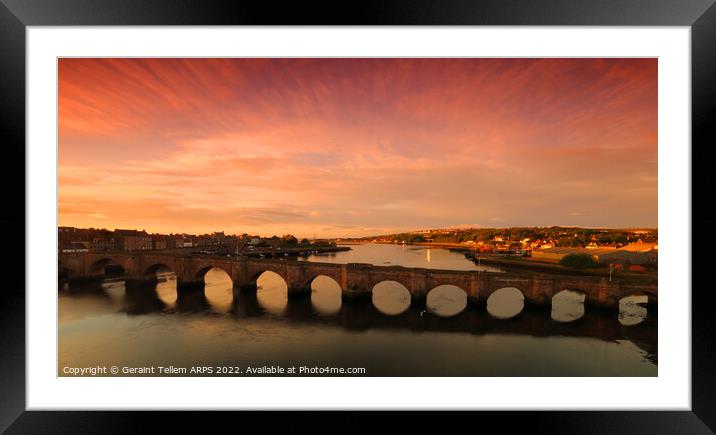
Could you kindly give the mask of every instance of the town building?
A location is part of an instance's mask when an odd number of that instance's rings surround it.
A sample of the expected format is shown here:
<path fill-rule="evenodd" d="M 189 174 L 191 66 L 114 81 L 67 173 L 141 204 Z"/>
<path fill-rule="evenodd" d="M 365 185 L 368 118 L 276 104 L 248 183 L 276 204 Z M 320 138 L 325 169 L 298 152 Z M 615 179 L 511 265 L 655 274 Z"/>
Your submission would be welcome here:
<path fill-rule="evenodd" d="M 115 250 L 116 245 L 115 244 L 115 239 L 106 235 L 105 237 L 94 237 L 89 243 L 89 250 L 95 252 L 107 251 L 111 251 Z"/>
<path fill-rule="evenodd" d="M 531 254 L 533 258 L 549 261 L 558 262 L 568 255 L 581 254 L 590 256 L 599 263 L 604 262 L 602 260 L 608 255 L 616 250 L 616 248 L 586 248 L 564 247 L 553 247 L 549 248 L 545 248 L 533 250 Z"/>
<path fill-rule="evenodd" d="M 167 249 L 169 247 L 168 244 L 168 240 L 169 238 L 163 235 L 153 235 L 152 238 L 152 249 L 157 250 Z"/>
<path fill-rule="evenodd" d="M 584 248 L 556 247 L 551 248 L 537 249 L 532 251 L 532 257 L 541 260 L 558 262 L 567 255 L 574 254 L 583 254 L 591 256 L 595 261 L 601 264 L 651 265 L 655 267 L 658 263 L 658 245 L 655 243 L 645 243 L 640 240 L 619 248 L 607 246 L 598 246 L 591 244 Z"/>
<path fill-rule="evenodd" d="M 114 232 L 115 247 L 120 250 L 124 251 L 151 250 L 152 248 L 152 237 L 144 231 L 116 229 Z"/>
<path fill-rule="evenodd" d="M 649 252 L 653 250 L 658 250 L 658 243 L 646 243 L 639 239 L 636 242 L 628 244 L 620 249 L 625 250 L 631 252 Z"/>
<path fill-rule="evenodd" d="M 212 246 L 214 245 L 214 241 L 213 237 L 207 234 L 203 234 L 205 235 L 201 235 L 197 236 L 197 241 L 196 246 L 201 247 Z"/>
<path fill-rule="evenodd" d="M 60 242 L 60 252 L 65 253 L 79 253 L 90 252 L 86 242 Z"/>
<path fill-rule="evenodd" d="M 226 242 L 226 238 L 227 238 L 224 232 L 223 231 L 221 232 L 214 232 L 212 235 L 212 241 L 214 245 L 219 246 L 225 246 Z"/>

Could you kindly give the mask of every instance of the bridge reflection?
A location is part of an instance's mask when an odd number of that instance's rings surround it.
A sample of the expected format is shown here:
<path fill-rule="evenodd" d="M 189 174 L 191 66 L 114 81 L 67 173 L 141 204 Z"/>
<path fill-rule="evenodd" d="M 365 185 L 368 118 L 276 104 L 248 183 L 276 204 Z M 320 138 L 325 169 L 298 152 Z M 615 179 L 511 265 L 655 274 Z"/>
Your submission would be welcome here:
<path fill-rule="evenodd" d="M 369 300 L 357 300 L 342 304 L 335 314 L 328 315 L 313 303 L 310 297 L 288 298 L 284 309 L 280 312 L 266 308 L 261 302 L 257 292 L 240 292 L 220 311 L 239 320 L 243 318 L 279 318 L 289 322 L 337 327 L 355 331 L 363 331 L 371 329 L 401 329 L 416 332 L 444 332 L 482 335 L 487 334 L 526 335 L 536 337 L 565 336 L 594 338 L 606 341 L 629 340 L 643 350 L 650 361 L 657 363 L 657 307 L 649 307 L 648 315 L 642 323 L 628 326 L 617 321 L 618 314 L 612 311 L 598 310 L 587 310 L 580 318 L 567 322 L 553 318 L 549 309 L 526 305 L 520 313 L 510 319 L 503 319 L 492 316 L 484 309 L 476 309 L 470 306 L 458 314 L 451 317 L 443 317 L 412 305 L 400 314 L 387 315 L 382 312 Z M 200 290 L 178 292 L 175 301 L 161 296 L 161 285 L 131 286 L 126 288 L 121 282 L 111 285 L 89 285 L 72 287 L 71 293 L 89 293 L 109 299 L 129 315 L 140 315 L 152 313 L 216 313 L 216 303 L 208 298 L 205 292 Z"/>

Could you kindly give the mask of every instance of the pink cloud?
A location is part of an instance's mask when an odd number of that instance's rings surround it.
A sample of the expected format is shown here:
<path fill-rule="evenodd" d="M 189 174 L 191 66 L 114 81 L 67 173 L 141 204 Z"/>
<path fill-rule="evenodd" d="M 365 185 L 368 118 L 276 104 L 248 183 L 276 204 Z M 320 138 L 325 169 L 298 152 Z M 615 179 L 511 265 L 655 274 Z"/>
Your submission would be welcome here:
<path fill-rule="evenodd" d="M 282 233 L 292 231 L 330 236 L 353 235 L 382 228 L 434 227 L 462 222 L 486 222 L 499 215 L 501 225 L 549 225 L 569 219 L 576 224 L 594 226 L 656 225 L 657 74 L 656 59 L 61 59 L 59 65 L 59 212 L 61 225 L 147 228 L 156 231 L 206 231 L 214 229 L 242 232 Z"/>

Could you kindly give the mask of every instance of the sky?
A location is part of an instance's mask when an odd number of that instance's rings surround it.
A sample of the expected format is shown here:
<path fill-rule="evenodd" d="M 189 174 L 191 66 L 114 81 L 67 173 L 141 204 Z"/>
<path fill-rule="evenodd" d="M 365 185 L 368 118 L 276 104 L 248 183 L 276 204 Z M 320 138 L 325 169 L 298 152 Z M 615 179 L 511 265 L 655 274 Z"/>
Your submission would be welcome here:
<path fill-rule="evenodd" d="M 60 226 L 145 229 L 150 232 L 199 234 L 216 231 L 269 235 L 293 234 L 300 237 L 350 237 L 435 228 L 574 225 L 588 227 L 657 227 L 657 59 L 487 59 L 483 58 L 383 59 L 92 59 L 64 58 L 59 60 L 58 209 Z"/>

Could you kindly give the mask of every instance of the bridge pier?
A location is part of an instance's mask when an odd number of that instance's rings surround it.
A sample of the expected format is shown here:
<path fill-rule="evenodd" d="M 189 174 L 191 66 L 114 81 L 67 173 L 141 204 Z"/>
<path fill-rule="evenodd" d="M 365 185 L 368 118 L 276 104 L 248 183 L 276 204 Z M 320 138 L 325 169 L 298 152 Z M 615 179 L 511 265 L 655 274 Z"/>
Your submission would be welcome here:
<path fill-rule="evenodd" d="M 620 310 L 619 301 L 603 302 L 591 303 L 585 300 L 585 312 L 590 310 L 599 311 L 607 313 L 618 313 Z"/>
<path fill-rule="evenodd" d="M 551 300 L 555 293 L 555 280 L 553 277 L 545 276 L 541 274 L 534 275 L 523 284 L 522 289 L 525 305 L 530 305 L 531 307 L 544 310 L 545 309 L 551 309 Z"/>
<path fill-rule="evenodd" d="M 125 291 L 124 293 L 127 300 L 131 302 L 131 311 L 139 313 L 148 312 L 152 311 L 158 307 L 156 303 L 158 300 L 156 296 L 156 279 L 137 279 L 127 278 L 125 281 Z"/>
<path fill-rule="evenodd" d="M 595 298 L 586 297 L 584 302 L 585 306 L 585 310 L 590 309 L 594 309 L 607 312 L 618 312 L 620 308 L 620 297 L 606 297 L 602 294 Z"/>
<path fill-rule="evenodd" d="M 205 285 L 203 280 L 185 280 L 177 279 L 177 291 L 185 292 L 194 291 L 203 291 Z"/>
<path fill-rule="evenodd" d="M 255 300 L 257 291 L 257 287 L 256 283 L 241 284 L 235 280 L 233 282 L 233 293 L 234 301 L 238 301 L 246 296 L 252 296 Z"/>
<path fill-rule="evenodd" d="M 136 289 L 152 287 L 156 286 L 157 282 L 156 276 L 148 279 L 134 278 L 125 278 L 125 289 Z"/>
<path fill-rule="evenodd" d="M 606 297 L 598 292 L 594 292 L 593 294 L 586 294 L 584 302 L 585 312 L 592 310 L 611 313 L 614 312 L 619 312 L 620 297 Z"/>
<path fill-rule="evenodd" d="M 305 294 L 299 293 L 299 297 L 289 295 L 288 301 L 284 313 L 287 317 L 293 320 L 302 320 L 311 318 L 313 311 L 312 303 L 309 297 L 305 297 Z"/>
<path fill-rule="evenodd" d="M 79 276 L 69 277 L 63 280 L 70 288 L 75 286 L 79 286 L 98 285 L 102 283 L 104 279 L 104 276 Z"/>
<path fill-rule="evenodd" d="M 356 299 L 351 299 L 352 303 L 347 303 L 342 305 L 339 312 L 340 324 L 350 330 L 363 330 L 371 326 L 371 313 L 378 312 L 373 307 L 370 299 L 363 297 L 359 297 Z"/>
<path fill-rule="evenodd" d="M 485 306 L 486 306 L 486 301 L 485 299 L 481 299 L 478 295 L 474 295 L 470 294 L 467 297 L 468 306 L 470 306 L 476 308 L 481 308 Z"/>
<path fill-rule="evenodd" d="M 259 303 L 256 292 L 241 292 L 238 287 L 234 287 L 233 295 L 234 295 L 233 303 L 235 312 L 247 317 L 259 317 L 264 315 L 265 311 Z"/>
<path fill-rule="evenodd" d="M 524 301 L 525 306 L 529 306 L 531 308 L 535 310 L 539 310 L 546 311 L 551 310 L 552 306 L 551 300 L 543 301 L 545 300 L 537 299 L 525 298 Z"/>
<path fill-rule="evenodd" d="M 341 294 L 342 300 L 346 302 L 357 301 L 370 300 L 372 297 L 372 291 L 364 291 L 347 289 L 343 289 Z"/>
<path fill-rule="evenodd" d="M 257 284 L 255 283 L 251 283 L 241 284 L 234 281 L 233 288 L 235 292 L 238 291 L 246 293 L 255 293 L 257 290 Z"/>
<path fill-rule="evenodd" d="M 427 298 L 427 294 L 425 293 L 411 293 L 411 307 L 414 307 L 420 309 L 424 309 L 427 307 L 426 302 Z"/>
<path fill-rule="evenodd" d="M 290 299 L 297 299 L 310 298 L 312 290 L 310 286 L 309 287 L 301 286 L 289 286 L 287 290 L 289 300 Z"/>
<path fill-rule="evenodd" d="M 534 306 L 542 306 L 551 304 L 551 293 L 546 293 L 540 292 L 536 293 L 524 292 L 523 294 L 525 303 Z"/>

